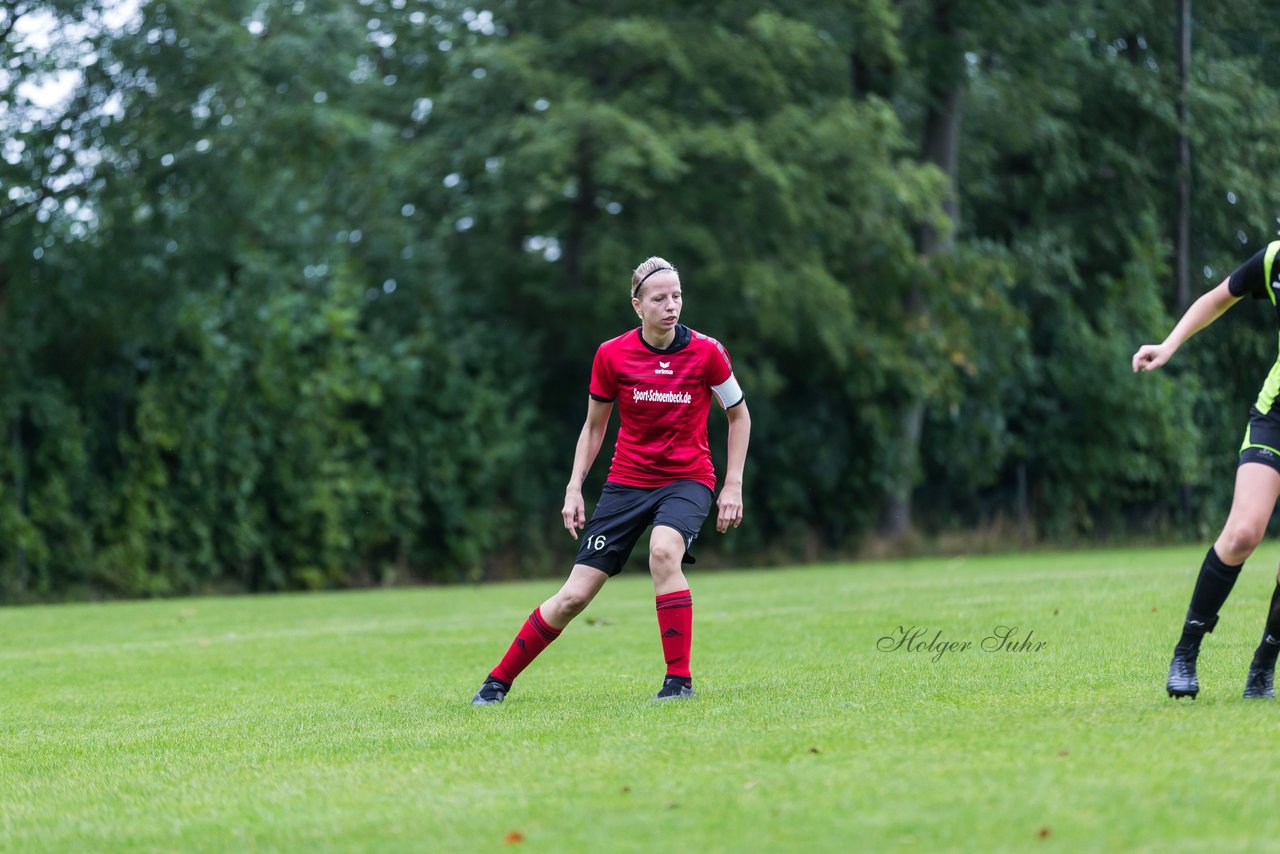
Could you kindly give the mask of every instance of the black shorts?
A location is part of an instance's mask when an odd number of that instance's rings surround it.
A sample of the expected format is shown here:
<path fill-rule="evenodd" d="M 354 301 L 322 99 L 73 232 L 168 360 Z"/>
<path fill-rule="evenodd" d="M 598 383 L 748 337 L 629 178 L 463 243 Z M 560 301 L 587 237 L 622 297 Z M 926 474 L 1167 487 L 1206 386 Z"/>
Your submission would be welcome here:
<path fill-rule="evenodd" d="M 691 480 L 680 480 L 663 487 L 650 489 L 624 486 L 610 482 L 605 484 L 599 501 L 580 538 L 580 546 L 575 563 L 595 567 L 611 576 L 619 574 L 640 537 L 650 525 L 664 525 L 677 530 L 683 537 L 686 551 L 685 562 L 693 562 L 688 552 L 711 508 L 713 496 L 707 485 Z"/>
<path fill-rule="evenodd" d="M 1280 471 L 1280 414 L 1273 410 L 1265 415 L 1259 413 L 1256 408 L 1251 408 L 1249 421 L 1239 455 L 1239 464 L 1253 462 L 1262 463 Z"/>

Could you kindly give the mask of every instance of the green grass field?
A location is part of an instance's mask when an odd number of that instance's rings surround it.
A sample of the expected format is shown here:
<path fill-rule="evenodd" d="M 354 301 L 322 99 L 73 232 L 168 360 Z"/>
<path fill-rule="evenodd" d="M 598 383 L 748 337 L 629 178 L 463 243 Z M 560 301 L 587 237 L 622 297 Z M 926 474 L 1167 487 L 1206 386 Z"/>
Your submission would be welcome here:
<path fill-rule="evenodd" d="M 1042 850 L 1255 850 L 1280 847 L 1280 815 L 1269 798 L 1279 769 L 1280 705 L 1239 699 L 1248 658 L 1260 632 L 1278 552 L 1265 548 L 1250 562 L 1201 658 L 1201 697 L 1176 703 L 1163 696 L 1164 671 L 1203 549 L 1180 548 L 887 562 L 778 571 L 694 575 L 696 700 L 650 703 L 663 672 L 649 579 L 629 570 L 526 672 L 502 707 L 472 708 L 467 701 L 529 611 L 557 586 L 554 581 L 473 587 L 0 609 L 0 849 L 16 851 L 186 850 L 539 851 Z M 876 648 L 901 625 L 975 646 L 942 654 Z M 990 653 L 977 647 L 998 626 L 1015 626 L 1045 648 Z"/>

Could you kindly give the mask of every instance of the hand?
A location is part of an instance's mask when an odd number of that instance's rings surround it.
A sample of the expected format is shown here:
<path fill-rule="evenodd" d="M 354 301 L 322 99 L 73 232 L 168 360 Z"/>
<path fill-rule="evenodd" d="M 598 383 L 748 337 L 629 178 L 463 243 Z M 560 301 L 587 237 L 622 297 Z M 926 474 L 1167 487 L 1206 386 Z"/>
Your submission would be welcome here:
<path fill-rule="evenodd" d="M 580 489 L 567 488 L 564 506 L 562 510 L 562 516 L 565 526 L 576 542 L 578 538 L 577 530 L 583 528 L 586 522 L 584 501 Z"/>
<path fill-rule="evenodd" d="M 725 533 L 730 527 L 737 528 L 741 523 L 743 516 L 743 508 L 740 484 L 726 484 L 722 489 L 717 502 L 719 510 L 717 521 L 717 530 L 721 533 Z"/>
<path fill-rule="evenodd" d="M 1140 347 L 1133 357 L 1132 366 L 1134 372 L 1148 372 L 1156 369 L 1167 363 L 1173 354 L 1173 350 L 1163 344 L 1156 345 L 1148 344 Z"/>

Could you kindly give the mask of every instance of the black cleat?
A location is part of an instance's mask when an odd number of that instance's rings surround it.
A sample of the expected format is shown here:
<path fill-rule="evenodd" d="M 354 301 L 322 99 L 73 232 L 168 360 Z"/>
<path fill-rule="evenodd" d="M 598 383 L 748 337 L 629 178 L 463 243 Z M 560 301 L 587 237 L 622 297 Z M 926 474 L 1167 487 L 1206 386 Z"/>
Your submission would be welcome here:
<path fill-rule="evenodd" d="M 1197 695 L 1199 688 L 1196 670 L 1196 661 L 1199 650 L 1185 651 L 1175 648 L 1174 655 L 1170 664 L 1167 686 L 1168 695 L 1175 698 L 1190 697 L 1194 699 Z"/>
<path fill-rule="evenodd" d="M 1261 661 L 1256 653 L 1248 670 L 1243 697 L 1247 699 L 1253 699 L 1274 698 L 1274 680 L 1276 661 L 1272 658 L 1269 664 Z"/>
<path fill-rule="evenodd" d="M 694 691 L 691 680 L 675 676 L 667 676 L 659 692 L 654 696 L 654 700 L 688 699 L 694 697 Z"/>
<path fill-rule="evenodd" d="M 489 677 L 477 692 L 472 701 L 472 705 L 486 705 L 502 703 L 511 685 L 500 680 Z"/>

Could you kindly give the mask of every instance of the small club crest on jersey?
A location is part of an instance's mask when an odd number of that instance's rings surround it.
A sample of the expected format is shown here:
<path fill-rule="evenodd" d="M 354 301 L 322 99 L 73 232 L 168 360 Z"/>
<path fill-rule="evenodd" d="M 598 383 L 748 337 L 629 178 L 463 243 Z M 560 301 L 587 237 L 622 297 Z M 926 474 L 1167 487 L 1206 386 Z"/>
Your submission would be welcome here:
<path fill-rule="evenodd" d="M 673 375 L 674 371 L 670 369 L 670 361 L 658 361 L 659 367 L 655 371 L 656 374 L 667 375 Z"/>

